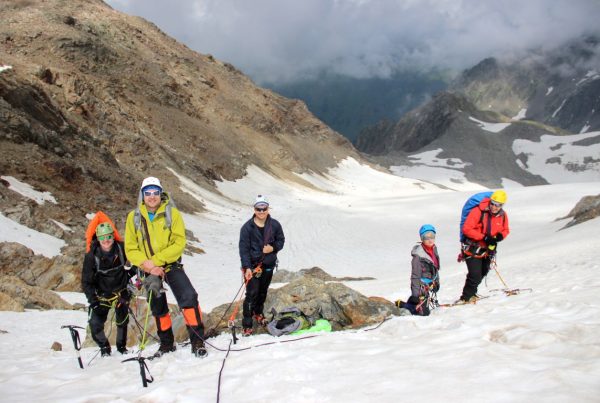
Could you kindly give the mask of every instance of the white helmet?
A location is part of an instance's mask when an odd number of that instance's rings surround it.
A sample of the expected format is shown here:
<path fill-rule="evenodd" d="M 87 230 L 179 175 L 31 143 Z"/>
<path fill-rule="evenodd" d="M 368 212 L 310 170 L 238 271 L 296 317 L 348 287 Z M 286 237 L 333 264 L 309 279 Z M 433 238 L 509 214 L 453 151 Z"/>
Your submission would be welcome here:
<path fill-rule="evenodd" d="M 254 207 L 258 206 L 259 205 L 265 206 L 269 206 L 269 203 L 267 198 L 265 197 L 267 196 L 259 195 L 255 198 Z"/>
<path fill-rule="evenodd" d="M 148 177 L 143 180 L 141 187 L 142 191 L 145 187 L 150 186 L 156 186 L 160 188 L 162 191 L 162 186 L 159 179 L 155 177 Z"/>

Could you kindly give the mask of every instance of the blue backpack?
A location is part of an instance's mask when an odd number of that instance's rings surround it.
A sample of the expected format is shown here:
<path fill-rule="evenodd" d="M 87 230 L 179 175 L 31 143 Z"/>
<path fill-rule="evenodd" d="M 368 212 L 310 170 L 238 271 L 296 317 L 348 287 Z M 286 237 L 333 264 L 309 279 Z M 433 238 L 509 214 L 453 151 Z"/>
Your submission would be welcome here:
<path fill-rule="evenodd" d="M 472 209 L 480 204 L 482 200 L 486 198 L 490 198 L 493 193 L 492 191 L 484 191 L 486 192 L 481 192 L 473 195 L 466 201 L 462 209 L 461 216 L 459 231 L 460 235 L 460 242 L 463 243 L 467 240 L 462 230 L 464 223 L 469 213 Z"/>

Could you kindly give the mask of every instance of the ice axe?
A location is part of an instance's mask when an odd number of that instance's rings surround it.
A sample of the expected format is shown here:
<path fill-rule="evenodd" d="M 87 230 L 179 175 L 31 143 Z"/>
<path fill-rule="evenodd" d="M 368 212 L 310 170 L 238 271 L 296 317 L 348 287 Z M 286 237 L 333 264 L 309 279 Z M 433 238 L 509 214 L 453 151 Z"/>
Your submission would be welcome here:
<path fill-rule="evenodd" d="M 81 344 L 79 334 L 77 330 L 75 329 L 84 329 L 83 327 L 72 325 L 64 325 L 60 327 L 62 328 L 61 329 L 67 328 L 69 329 L 76 353 L 79 365 L 82 370 L 84 368 L 80 354 Z"/>

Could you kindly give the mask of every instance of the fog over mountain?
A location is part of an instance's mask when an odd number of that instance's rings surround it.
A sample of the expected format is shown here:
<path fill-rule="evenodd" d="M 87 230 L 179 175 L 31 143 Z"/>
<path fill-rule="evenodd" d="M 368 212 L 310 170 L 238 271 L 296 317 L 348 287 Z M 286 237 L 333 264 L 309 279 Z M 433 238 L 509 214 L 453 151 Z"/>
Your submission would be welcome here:
<path fill-rule="evenodd" d="M 261 0 L 249 2 L 241 0 L 198 0 L 171 2 L 159 0 L 108 0 L 109 4 L 118 10 L 146 18 L 196 51 L 211 54 L 234 65 L 259 83 L 298 80 L 313 76 L 324 70 L 356 78 L 387 77 L 399 68 L 441 66 L 458 70 L 470 67 L 486 57 L 518 57 L 523 50 L 534 48 L 551 48 L 571 38 L 597 30 L 600 8 L 597 0 L 533 0 L 525 2 L 514 0 L 483 2 L 472 0 L 451 1 L 427 0 L 420 1 L 326 0 L 307 0 L 300 2 L 283 2 L 275 0 Z"/>

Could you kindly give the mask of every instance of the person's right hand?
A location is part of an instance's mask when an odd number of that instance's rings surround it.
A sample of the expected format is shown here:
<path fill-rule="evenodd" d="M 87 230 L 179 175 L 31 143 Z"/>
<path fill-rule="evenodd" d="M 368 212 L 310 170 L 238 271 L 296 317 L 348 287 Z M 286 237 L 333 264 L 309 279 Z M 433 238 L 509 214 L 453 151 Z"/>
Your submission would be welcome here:
<path fill-rule="evenodd" d="M 497 243 L 496 239 L 490 236 L 491 235 L 486 235 L 483 240 L 488 246 L 495 246 Z"/>
<path fill-rule="evenodd" d="M 161 267 L 155 266 L 150 270 L 149 274 L 155 275 L 160 277 L 163 278 L 164 278 L 165 272 L 164 274 L 164 269 Z"/>
<path fill-rule="evenodd" d="M 251 269 L 246 269 L 244 273 L 244 277 L 246 281 L 248 281 L 252 278 L 253 274 Z"/>

